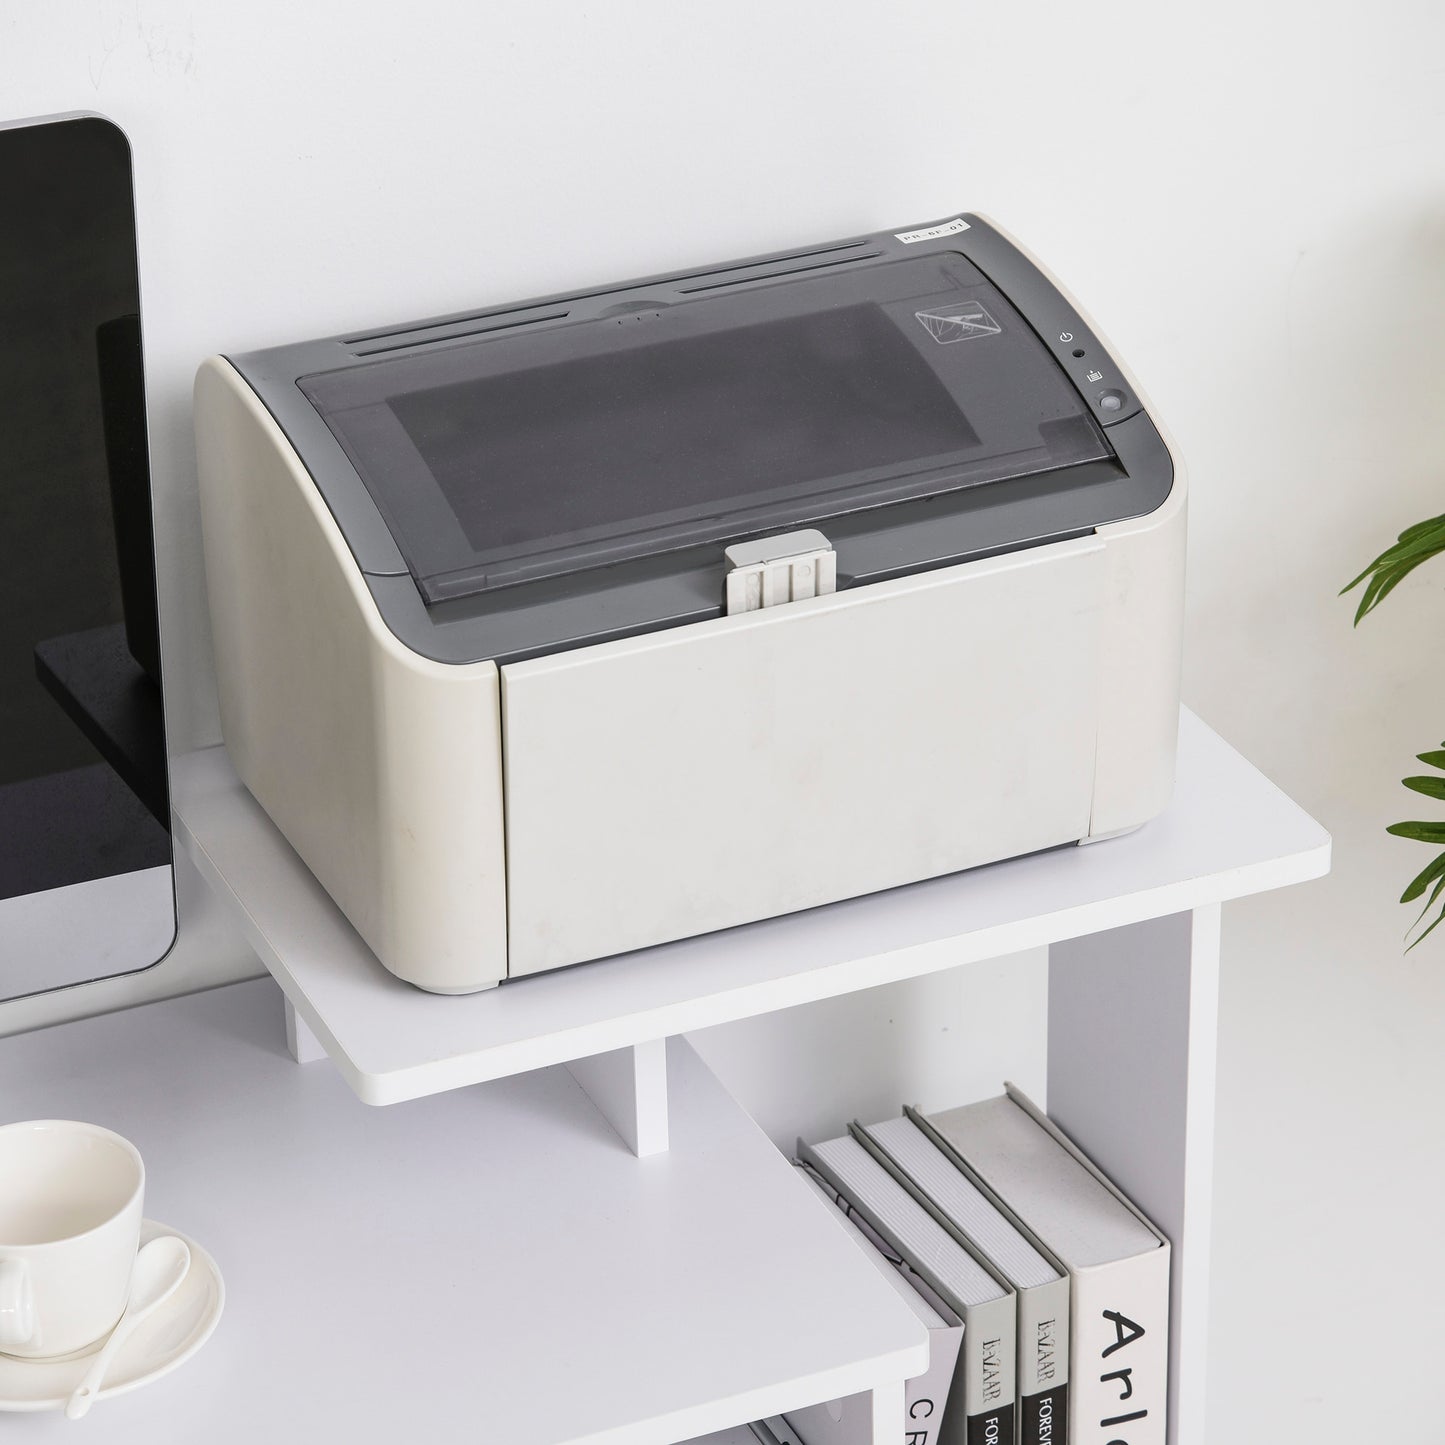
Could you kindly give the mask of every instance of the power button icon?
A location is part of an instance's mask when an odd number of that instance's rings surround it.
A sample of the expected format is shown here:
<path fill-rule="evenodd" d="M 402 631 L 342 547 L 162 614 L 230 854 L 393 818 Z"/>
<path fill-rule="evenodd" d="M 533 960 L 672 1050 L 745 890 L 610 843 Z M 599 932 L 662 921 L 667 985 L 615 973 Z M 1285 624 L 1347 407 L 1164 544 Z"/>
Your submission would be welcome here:
<path fill-rule="evenodd" d="M 1073 341 L 1074 337 L 1073 333 L 1069 331 L 1064 331 L 1059 334 L 1059 341 L 1065 345 Z"/>

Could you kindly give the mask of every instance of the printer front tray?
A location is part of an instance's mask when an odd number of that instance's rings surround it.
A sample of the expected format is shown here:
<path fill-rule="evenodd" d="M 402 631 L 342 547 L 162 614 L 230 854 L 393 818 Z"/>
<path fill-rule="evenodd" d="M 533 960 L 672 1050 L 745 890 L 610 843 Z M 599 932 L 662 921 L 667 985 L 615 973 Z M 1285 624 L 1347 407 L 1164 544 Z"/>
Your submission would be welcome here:
<path fill-rule="evenodd" d="M 1093 791 L 1104 543 L 1091 536 L 501 668 L 507 835 L 509 974 L 517 976 L 830 902 L 1079 839 L 1088 833 Z"/>

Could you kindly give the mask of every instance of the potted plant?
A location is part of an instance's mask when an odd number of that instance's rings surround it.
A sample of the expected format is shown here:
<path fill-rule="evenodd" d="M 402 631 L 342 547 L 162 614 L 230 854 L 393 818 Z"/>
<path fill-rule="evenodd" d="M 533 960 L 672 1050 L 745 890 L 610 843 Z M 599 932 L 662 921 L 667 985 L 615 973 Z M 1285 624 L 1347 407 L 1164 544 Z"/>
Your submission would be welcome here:
<path fill-rule="evenodd" d="M 1363 584 L 1364 588 L 1353 620 L 1356 627 L 1413 569 L 1445 550 L 1445 515 L 1415 524 L 1400 534 L 1396 543 L 1371 562 L 1362 573 L 1342 590 L 1342 595 Z M 1445 891 L 1445 821 L 1415 821 L 1397 822 L 1386 829 L 1392 835 L 1434 845 L 1440 850 L 1428 865 L 1417 874 L 1401 895 L 1401 903 L 1410 903 L 1430 892 L 1411 930 L 1418 928 L 1438 902 L 1441 906 L 1432 921 L 1418 932 L 1406 951 L 1422 941 L 1445 917 L 1445 902 L 1440 902 Z M 1404 787 L 1430 798 L 1445 801 L 1445 741 L 1440 748 L 1417 755 L 1420 762 L 1435 770 L 1435 774 L 1408 776 L 1402 780 Z"/>

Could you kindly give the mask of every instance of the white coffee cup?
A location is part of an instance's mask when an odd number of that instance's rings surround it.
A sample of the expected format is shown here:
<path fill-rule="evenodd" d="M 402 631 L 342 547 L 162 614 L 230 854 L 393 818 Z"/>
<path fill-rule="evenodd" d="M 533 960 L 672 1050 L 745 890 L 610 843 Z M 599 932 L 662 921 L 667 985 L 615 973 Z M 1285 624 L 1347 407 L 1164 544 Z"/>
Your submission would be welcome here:
<path fill-rule="evenodd" d="M 0 1127 L 0 1352 L 29 1358 L 65 1355 L 92 1345 L 110 1332 L 125 1306 L 142 1220 L 144 1169 L 140 1154 L 130 1142 L 105 1128 L 82 1122 L 47 1120 L 16 1123 Z"/>

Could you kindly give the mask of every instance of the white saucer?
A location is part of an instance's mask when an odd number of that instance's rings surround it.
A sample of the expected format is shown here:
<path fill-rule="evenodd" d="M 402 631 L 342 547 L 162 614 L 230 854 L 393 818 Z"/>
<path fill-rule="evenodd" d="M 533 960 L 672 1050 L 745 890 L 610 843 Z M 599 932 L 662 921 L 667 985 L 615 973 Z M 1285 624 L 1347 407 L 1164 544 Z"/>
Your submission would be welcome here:
<path fill-rule="evenodd" d="M 191 1266 L 177 1292 L 150 1317 L 141 1322 L 113 1359 L 97 1399 L 102 1400 L 143 1386 L 170 1372 L 194 1354 L 209 1337 L 221 1315 L 224 1302 L 224 1286 L 218 1267 L 206 1251 L 180 1231 L 151 1220 L 142 1221 L 140 1244 L 162 1235 L 175 1235 L 185 1241 L 191 1251 Z M 26 1359 L 0 1354 L 0 1412 L 62 1410 L 101 1342 L 89 1350 L 62 1358 Z"/>

